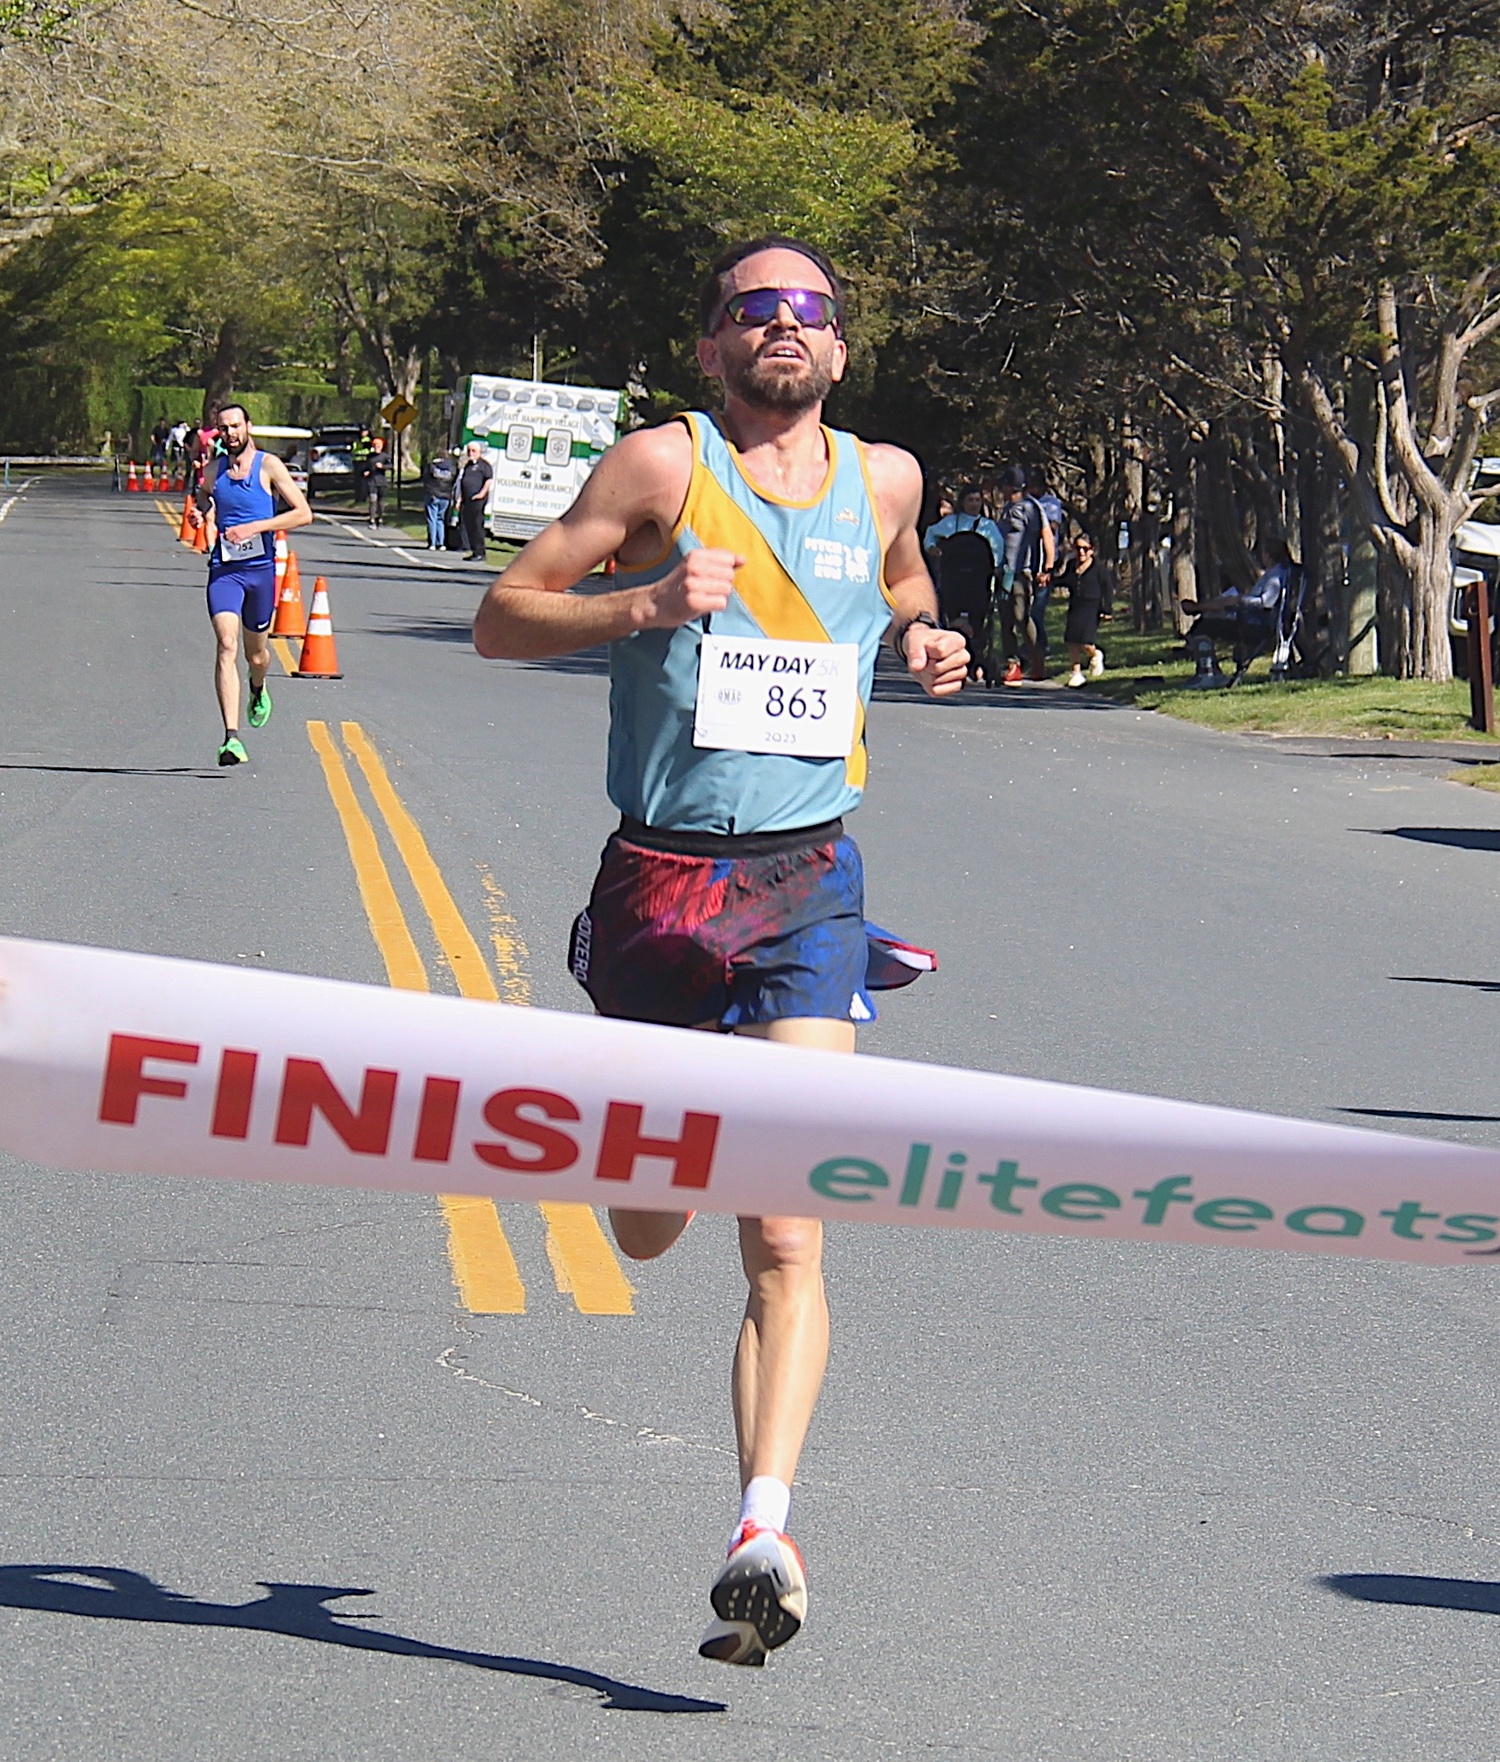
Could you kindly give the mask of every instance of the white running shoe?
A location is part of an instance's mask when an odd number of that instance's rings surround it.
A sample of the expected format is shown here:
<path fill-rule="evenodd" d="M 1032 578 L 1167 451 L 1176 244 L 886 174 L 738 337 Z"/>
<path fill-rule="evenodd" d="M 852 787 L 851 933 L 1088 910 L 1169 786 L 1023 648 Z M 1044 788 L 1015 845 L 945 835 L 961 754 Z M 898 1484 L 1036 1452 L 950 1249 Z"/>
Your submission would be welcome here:
<path fill-rule="evenodd" d="M 1065 683 L 1069 688 L 1080 688 L 1086 684 L 1085 674 L 1080 667 L 1075 666 L 1072 670 Z"/>
<path fill-rule="evenodd" d="M 727 1559 L 711 1588 L 710 1597 L 716 1616 L 700 1643 L 699 1655 L 725 1663 L 755 1667 L 763 1666 L 768 1653 L 786 1644 L 797 1634 L 807 1615 L 807 1587 L 804 1566 L 795 1544 L 784 1534 L 747 1523 L 736 1534 Z"/>
<path fill-rule="evenodd" d="M 1089 678 L 1096 679 L 1103 676 L 1105 669 L 1103 653 L 1101 649 L 1096 648 L 1090 660 L 1088 674 Z"/>

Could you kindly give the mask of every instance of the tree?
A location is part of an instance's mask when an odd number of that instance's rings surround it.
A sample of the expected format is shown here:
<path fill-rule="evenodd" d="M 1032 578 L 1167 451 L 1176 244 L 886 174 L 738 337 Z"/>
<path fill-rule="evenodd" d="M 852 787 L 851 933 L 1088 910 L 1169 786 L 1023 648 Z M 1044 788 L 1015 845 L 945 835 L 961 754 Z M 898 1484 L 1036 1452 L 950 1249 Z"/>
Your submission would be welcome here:
<path fill-rule="evenodd" d="M 1396 669 L 1405 675 L 1444 680 L 1451 675 L 1448 613 L 1453 535 L 1479 504 L 1467 493 L 1488 410 L 1500 400 L 1500 361 L 1486 347 L 1500 332 L 1500 144 L 1466 110 L 1387 102 L 1341 123 L 1329 70 L 1314 59 L 1276 99 L 1245 101 L 1241 169 L 1227 191 L 1246 297 L 1299 384 L 1307 410 L 1340 460 L 1357 497 L 1358 517 L 1412 583 L 1398 619 Z M 1375 436 L 1360 443 L 1345 390 L 1350 372 L 1371 372 L 1378 410 Z"/>

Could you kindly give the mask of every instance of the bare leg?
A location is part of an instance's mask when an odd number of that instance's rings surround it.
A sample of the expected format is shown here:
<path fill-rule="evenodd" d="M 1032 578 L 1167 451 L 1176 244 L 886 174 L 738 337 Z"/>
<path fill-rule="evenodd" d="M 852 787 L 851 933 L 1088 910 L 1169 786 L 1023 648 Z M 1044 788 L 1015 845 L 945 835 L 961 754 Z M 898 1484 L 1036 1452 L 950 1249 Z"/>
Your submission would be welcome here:
<path fill-rule="evenodd" d="M 733 1367 L 733 1396 L 743 1486 L 755 1475 L 768 1475 L 791 1485 L 820 1390 L 828 1355 L 829 1319 L 822 1274 L 823 1227 L 818 1220 L 774 1217 L 740 1219 L 741 1254 L 750 1289 Z M 852 1052 L 856 1041 L 853 1023 L 801 1017 L 745 1031 L 784 1044 Z"/>
<path fill-rule="evenodd" d="M 252 693 L 257 692 L 263 688 L 270 663 L 271 655 L 268 634 L 246 630 L 243 634 L 245 654 Z"/>
<path fill-rule="evenodd" d="M 238 667 L 240 640 L 240 620 L 233 612 L 222 612 L 214 615 L 212 622 L 217 641 L 215 665 L 215 688 L 226 731 L 238 728 L 241 690 Z"/>
<path fill-rule="evenodd" d="M 608 1214 L 613 1235 L 620 1250 L 629 1258 L 642 1261 L 658 1258 L 672 1246 L 686 1227 L 691 1217 L 691 1212 L 671 1213 L 648 1212 L 610 1207 Z M 719 1032 L 718 1023 L 710 1021 L 694 1025 L 694 1031 Z"/>

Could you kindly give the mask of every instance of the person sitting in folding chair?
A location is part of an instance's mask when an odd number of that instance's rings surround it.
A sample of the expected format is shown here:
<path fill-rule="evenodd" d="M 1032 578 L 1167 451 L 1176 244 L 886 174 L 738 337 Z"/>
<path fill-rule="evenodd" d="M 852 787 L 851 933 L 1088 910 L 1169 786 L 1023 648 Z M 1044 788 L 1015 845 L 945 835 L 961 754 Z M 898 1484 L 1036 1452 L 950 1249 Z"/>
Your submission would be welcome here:
<path fill-rule="evenodd" d="M 1272 678 L 1284 677 L 1301 610 L 1303 571 L 1284 542 L 1279 547 L 1277 559 L 1248 589 L 1229 588 L 1209 601 L 1182 600 L 1182 610 L 1196 617 L 1186 634 L 1187 648 L 1198 659 L 1198 677 L 1193 683 L 1234 685 L 1243 679 L 1252 661 L 1262 653 L 1273 653 Z M 1218 668 L 1214 648 L 1215 640 L 1231 644 L 1236 672 L 1226 683 Z"/>

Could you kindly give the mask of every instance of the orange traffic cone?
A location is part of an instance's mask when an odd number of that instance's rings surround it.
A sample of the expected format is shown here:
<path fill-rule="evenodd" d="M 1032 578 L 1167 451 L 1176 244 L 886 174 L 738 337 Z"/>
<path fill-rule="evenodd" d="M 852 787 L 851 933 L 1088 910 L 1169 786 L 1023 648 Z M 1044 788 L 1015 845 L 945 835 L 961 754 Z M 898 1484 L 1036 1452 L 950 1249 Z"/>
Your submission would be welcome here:
<path fill-rule="evenodd" d="M 192 545 L 194 541 L 194 529 L 191 516 L 193 508 L 193 500 L 191 496 L 186 496 L 179 528 L 178 541 L 186 545 Z"/>
<path fill-rule="evenodd" d="M 156 486 L 151 463 L 148 459 L 144 467 L 144 473 L 142 487 L 146 493 L 155 493 Z"/>
<path fill-rule="evenodd" d="M 211 549 L 208 533 L 208 519 L 206 515 L 193 529 L 193 547 L 196 553 L 207 553 Z"/>
<path fill-rule="evenodd" d="M 300 569 L 295 551 L 289 548 L 285 571 L 277 590 L 275 616 L 270 634 L 274 636 L 302 638 L 306 635 L 308 623 L 300 586 Z"/>
<path fill-rule="evenodd" d="M 133 460 L 128 462 L 128 470 L 127 491 L 139 493 L 141 486 L 137 479 L 136 468 Z"/>
<path fill-rule="evenodd" d="M 273 547 L 274 557 L 274 572 L 276 596 L 279 600 L 281 587 L 285 576 L 287 551 L 287 542 L 285 533 L 279 530 L 274 533 Z"/>
<path fill-rule="evenodd" d="M 326 579 L 318 575 L 314 583 L 312 606 L 309 616 L 297 676 L 302 678 L 335 679 L 344 677 L 339 671 L 327 589 Z"/>

